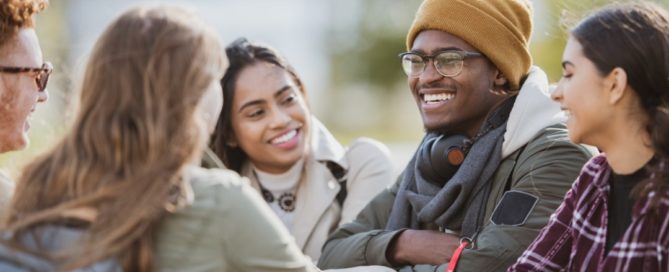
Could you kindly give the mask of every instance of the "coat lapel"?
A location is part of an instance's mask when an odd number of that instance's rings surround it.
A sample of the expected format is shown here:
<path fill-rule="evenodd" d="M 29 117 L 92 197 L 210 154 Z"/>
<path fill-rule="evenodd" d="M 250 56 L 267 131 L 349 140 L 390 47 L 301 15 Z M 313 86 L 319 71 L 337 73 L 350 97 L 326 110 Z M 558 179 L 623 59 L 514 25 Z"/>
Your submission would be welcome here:
<path fill-rule="evenodd" d="M 256 175 L 253 174 L 252 165 L 248 162 L 247 162 L 243 164 L 240 172 L 240 176 L 245 177 L 249 180 L 251 186 L 259 193 L 260 193 L 260 189 Z"/>
<path fill-rule="evenodd" d="M 311 152 L 305 160 L 305 176 L 298 186 L 295 214 L 293 220 L 292 228 L 290 231 L 295 238 L 297 245 L 304 251 L 305 247 L 311 236 L 328 210 L 335 201 L 336 196 L 340 189 L 340 185 L 332 175 L 330 171 L 322 161 L 331 161 L 336 163 L 348 170 L 348 163 L 344 158 L 345 150 L 327 130 L 316 118 L 312 118 L 311 123 L 313 130 L 310 141 Z M 239 174 L 248 178 L 252 187 L 259 191 L 258 181 L 252 171 L 251 163 L 245 162 Z"/>
<path fill-rule="evenodd" d="M 334 201 L 340 187 L 323 164 L 309 159 L 306 171 L 306 178 L 300 185 L 298 189 L 295 215 L 291 232 L 294 236 L 299 247 L 304 250 L 305 245 L 314 231 L 317 227 L 320 220 L 330 207 Z"/>
<path fill-rule="evenodd" d="M 340 185 L 332 175 L 330 171 L 322 161 L 332 161 L 341 165 L 344 169 L 348 169 L 348 165 L 344 158 L 345 149 L 339 144 L 329 132 L 316 118 L 312 118 L 311 123 L 313 130 L 310 147 L 312 152 L 305 162 L 305 178 L 300 185 L 298 189 L 295 215 L 291 232 L 294 236 L 299 247 L 304 250 L 307 243 L 313 233 L 328 210 L 335 201 L 336 196 L 340 189 Z"/>

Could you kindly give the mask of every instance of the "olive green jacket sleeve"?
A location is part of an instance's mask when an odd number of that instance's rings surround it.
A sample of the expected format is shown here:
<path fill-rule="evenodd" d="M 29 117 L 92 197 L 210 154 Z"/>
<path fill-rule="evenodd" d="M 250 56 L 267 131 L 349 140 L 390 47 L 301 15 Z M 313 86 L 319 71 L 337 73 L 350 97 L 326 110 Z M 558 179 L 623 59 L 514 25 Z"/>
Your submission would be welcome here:
<path fill-rule="evenodd" d="M 540 230 L 547 224 L 550 216 L 561 203 L 567 191 L 580 172 L 580 170 L 594 152 L 569 141 L 566 130 L 561 126 L 554 126 L 546 129 L 526 145 L 523 150 L 509 156 L 509 160 L 498 170 L 496 182 L 501 181 L 512 169 L 510 191 L 518 191 L 530 194 L 538 198 L 538 202 L 524 223 L 518 226 L 502 225 L 493 224 L 490 219 L 495 208 L 500 201 L 504 193 L 504 186 L 493 186 L 486 210 L 486 224 L 476 239 L 475 249 L 464 249 L 457 265 L 457 271 L 505 271 L 523 252 L 535 238 Z"/>
<path fill-rule="evenodd" d="M 475 241 L 475 248 L 463 251 L 456 271 L 504 271 L 524 250 L 536 236 L 541 228 L 546 224 L 549 217 L 561 202 L 566 192 L 584 164 L 593 155 L 586 148 L 570 143 L 563 127 L 550 127 L 543 130 L 522 149 L 515 152 L 503 160 L 494 177 L 493 186 L 485 210 L 486 224 Z M 362 211 L 354 222 L 343 226 L 334 233 L 324 247 L 319 264 L 320 268 L 330 268 L 369 265 L 378 265 L 391 266 L 385 255 L 389 243 L 401 231 L 384 231 L 399 185 L 398 181 L 393 187 L 381 193 Z M 525 192 L 538 197 L 538 201 L 525 223 L 519 226 L 506 226 L 491 224 L 489 218 L 504 192 L 510 175 L 510 189 Z M 399 271 L 443 271 L 448 264 L 443 264 L 438 267 L 431 265 L 416 265 L 399 268 Z"/>
<path fill-rule="evenodd" d="M 323 252 L 319 260 L 318 266 L 322 269 L 342 268 L 369 265 L 374 265 L 391 266 L 386 257 L 385 253 L 391 240 L 398 235 L 401 231 L 388 231 L 384 230 L 387 221 L 400 184 L 400 178 L 396 183 L 385 189 L 375 197 L 361 211 L 353 222 L 345 224 L 335 231 L 328 239 L 323 248 Z"/>
<path fill-rule="evenodd" d="M 311 261 L 303 255 L 288 232 L 257 192 L 235 173 L 226 170 L 214 169 L 210 170 L 191 169 L 194 200 L 192 204 L 165 218 L 162 223 L 157 238 L 156 246 L 157 252 L 156 257 L 160 271 L 211 271 L 300 272 L 318 271 Z"/>

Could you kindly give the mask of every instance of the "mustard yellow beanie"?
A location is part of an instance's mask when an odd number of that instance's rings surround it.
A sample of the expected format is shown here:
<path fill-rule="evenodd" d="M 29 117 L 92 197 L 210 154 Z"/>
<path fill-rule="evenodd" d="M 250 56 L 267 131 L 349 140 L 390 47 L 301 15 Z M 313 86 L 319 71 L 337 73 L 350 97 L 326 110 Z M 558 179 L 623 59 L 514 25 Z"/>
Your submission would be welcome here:
<path fill-rule="evenodd" d="M 417 35 L 424 30 L 438 30 L 450 33 L 462 39 L 476 48 L 490 59 L 496 66 L 508 78 L 512 92 L 518 90 L 521 78 L 528 74 L 532 61 L 528 44 L 532 30 L 531 5 L 527 0 L 425 0 L 420 6 L 407 36 L 407 50 L 410 50 Z"/>

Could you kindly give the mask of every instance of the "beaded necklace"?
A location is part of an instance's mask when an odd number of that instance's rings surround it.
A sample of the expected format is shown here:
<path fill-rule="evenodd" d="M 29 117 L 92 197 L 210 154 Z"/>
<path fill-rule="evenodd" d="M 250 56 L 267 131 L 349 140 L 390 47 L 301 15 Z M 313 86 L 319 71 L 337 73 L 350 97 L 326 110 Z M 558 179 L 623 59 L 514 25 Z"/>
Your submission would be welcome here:
<path fill-rule="evenodd" d="M 284 212 L 292 212 L 295 210 L 297 197 L 297 191 L 302 182 L 306 173 L 304 164 L 303 164 L 299 177 L 297 184 L 295 186 L 294 192 L 285 192 L 280 195 L 277 199 L 272 192 L 265 187 L 262 183 L 255 169 L 252 170 L 254 176 L 258 184 L 262 196 L 267 203 L 272 203 L 276 200 L 278 205 Z"/>

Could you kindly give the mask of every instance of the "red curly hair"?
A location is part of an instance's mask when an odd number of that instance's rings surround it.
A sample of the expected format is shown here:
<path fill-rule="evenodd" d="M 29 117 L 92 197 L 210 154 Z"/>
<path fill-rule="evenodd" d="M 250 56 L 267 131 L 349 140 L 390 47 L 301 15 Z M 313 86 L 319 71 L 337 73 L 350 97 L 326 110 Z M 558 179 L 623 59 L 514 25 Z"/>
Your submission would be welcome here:
<path fill-rule="evenodd" d="M 0 47 L 22 28 L 27 27 L 32 27 L 33 23 L 32 16 L 37 13 L 45 9 L 48 5 L 48 0 L 0 0 Z"/>

